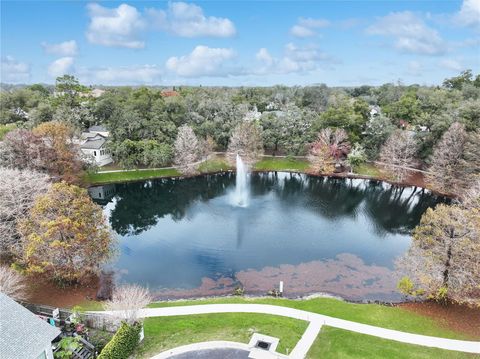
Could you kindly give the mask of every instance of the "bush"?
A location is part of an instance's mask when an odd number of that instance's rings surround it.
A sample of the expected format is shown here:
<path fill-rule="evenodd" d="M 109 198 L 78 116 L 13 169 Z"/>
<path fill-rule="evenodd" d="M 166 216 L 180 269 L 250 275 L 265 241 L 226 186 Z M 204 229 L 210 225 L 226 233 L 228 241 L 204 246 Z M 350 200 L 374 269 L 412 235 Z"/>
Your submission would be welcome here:
<path fill-rule="evenodd" d="M 137 346 L 139 342 L 141 328 L 141 324 L 129 325 L 123 321 L 121 326 L 107 345 L 103 349 L 97 359 L 126 359 L 132 355 Z"/>

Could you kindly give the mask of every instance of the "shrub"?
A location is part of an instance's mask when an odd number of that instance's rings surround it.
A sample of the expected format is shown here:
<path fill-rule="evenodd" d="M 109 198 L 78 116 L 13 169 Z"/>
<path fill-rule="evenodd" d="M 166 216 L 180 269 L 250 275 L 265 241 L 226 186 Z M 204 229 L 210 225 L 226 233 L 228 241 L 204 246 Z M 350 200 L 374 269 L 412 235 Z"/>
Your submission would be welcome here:
<path fill-rule="evenodd" d="M 129 325 L 123 321 L 121 326 L 110 341 L 104 348 L 98 357 L 98 359 L 126 359 L 132 355 L 138 344 L 140 338 L 141 324 Z"/>

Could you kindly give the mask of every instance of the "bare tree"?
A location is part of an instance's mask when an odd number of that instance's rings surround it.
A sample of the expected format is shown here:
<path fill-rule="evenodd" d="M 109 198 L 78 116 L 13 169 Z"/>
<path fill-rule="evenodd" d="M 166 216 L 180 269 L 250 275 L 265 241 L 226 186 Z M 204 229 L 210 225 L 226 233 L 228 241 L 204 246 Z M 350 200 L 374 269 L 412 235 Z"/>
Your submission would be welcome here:
<path fill-rule="evenodd" d="M 211 155 L 214 150 L 216 146 L 216 144 L 214 140 L 211 136 L 208 136 L 204 139 L 200 139 L 199 142 L 199 150 L 200 156 L 202 159 L 206 159 Z"/>
<path fill-rule="evenodd" d="M 462 205 L 466 208 L 471 209 L 476 208 L 480 208 L 480 175 L 476 177 L 476 178 L 472 183 L 470 187 L 467 190 L 463 191 L 461 198 L 462 202 Z"/>
<path fill-rule="evenodd" d="M 35 135 L 33 132 L 25 129 L 17 129 L 6 134 L 2 142 L 0 142 L 0 166 L 23 169 L 34 169 L 42 171 L 46 171 L 45 158 L 50 157 L 49 151 L 50 151 L 40 137 Z"/>
<path fill-rule="evenodd" d="M 175 154 L 174 162 L 179 168 L 182 173 L 187 174 L 192 174 L 196 172 L 196 163 L 199 157 L 199 145 L 198 140 L 196 136 L 191 127 L 185 125 L 180 127 L 174 144 Z"/>
<path fill-rule="evenodd" d="M 418 148 L 418 144 L 414 137 L 414 134 L 408 131 L 400 130 L 395 130 L 390 136 L 382 147 L 380 155 L 380 159 L 387 167 L 390 166 L 395 178 L 399 181 L 404 180 L 408 172 L 407 167 L 412 167 L 415 163 L 415 158 Z"/>
<path fill-rule="evenodd" d="M 26 217 L 36 198 L 40 195 L 46 193 L 50 186 L 49 177 L 42 173 L 27 169 L 20 170 L 0 167 L 0 249 L 3 254 L 12 255 L 21 252 L 22 243 L 20 234 L 17 230 L 17 224 Z"/>
<path fill-rule="evenodd" d="M 259 157 L 263 154 L 263 148 L 262 131 L 259 125 L 254 121 L 250 121 L 244 120 L 235 128 L 230 138 L 227 153 L 228 160 L 234 164 L 237 154 L 241 156 L 244 161 L 249 164 L 252 164 L 257 161 Z"/>
<path fill-rule="evenodd" d="M 480 208 L 465 209 L 457 205 L 450 206 L 441 204 L 434 209 L 428 209 L 423 216 L 420 223 L 414 230 L 412 243 L 410 248 L 404 256 L 397 263 L 399 270 L 409 278 L 416 293 L 422 293 L 425 297 L 440 300 L 449 300 L 461 303 L 480 304 Z"/>
<path fill-rule="evenodd" d="M 117 319 L 126 321 L 129 324 L 133 324 L 138 321 L 138 315 L 140 310 L 148 305 L 153 300 L 148 289 L 137 285 L 125 285 L 116 288 L 113 292 L 111 301 L 105 302 L 104 306 L 105 310 L 115 312 L 113 314 Z"/>
<path fill-rule="evenodd" d="M 467 137 L 464 125 L 455 121 L 443 135 L 441 139 L 435 148 L 431 160 L 431 165 L 429 169 L 430 173 L 427 177 L 427 180 L 433 187 L 442 192 L 457 193 L 462 186 L 463 178 L 461 171 L 463 166 L 462 157 Z"/>
<path fill-rule="evenodd" d="M 308 157 L 312 167 L 315 171 L 324 173 L 333 172 L 335 166 L 341 165 L 343 160 L 344 160 L 349 152 L 351 147 L 348 139 L 348 135 L 346 131 L 342 129 L 325 128 L 321 130 L 315 142 L 311 146 Z"/>
<path fill-rule="evenodd" d="M 19 300 L 24 300 L 28 299 L 27 291 L 27 287 L 25 283 L 22 275 L 14 270 L 6 266 L 0 266 L 0 293 L 5 294 L 14 299 Z"/>

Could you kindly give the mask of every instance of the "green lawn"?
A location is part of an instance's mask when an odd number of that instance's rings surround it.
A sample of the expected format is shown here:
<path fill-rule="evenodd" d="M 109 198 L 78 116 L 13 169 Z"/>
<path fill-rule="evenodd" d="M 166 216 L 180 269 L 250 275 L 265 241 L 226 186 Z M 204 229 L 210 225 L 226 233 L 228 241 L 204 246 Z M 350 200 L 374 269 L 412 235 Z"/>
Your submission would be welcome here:
<path fill-rule="evenodd" d="M 3 140 L 4 136 L 9 132 L 15 129 L 16 127 L 16 125 L 14 124 L 8 124 L 4 125 L 0 125 L 0 140 Z"/>
<path fill-rule="evenodd" d="M 180 176 L 181 174 L 175 169 L 159 169 L 155 170 L 146 170 L 138 171 L 140 170 L 120 172 L 106 173 L 89 173 L 84 176 L 84 181 L 90 184 L 100 184 L 116 182 L 122 182 L 140 180 L 150 179 L 154 178 L 167 177 Z"/>
<path fill-rule="evenodd" d="M 376 166 L 370 163 L 364 163 L 359 165 L 354 168 L 354 172 L 355 174 L 381 178 L 383 174 L 382 173 Z"/>
<path fill-rule="evenodd" d="M 210 173 L 219 172 L 221 171 L 233 169 L 233 167 L 228 164 L 223 157 L 218 156 L 218 157 L 208 160 L 200 164 L 198 168 L 199 172 L 204 173 Z"/>
<path fill-rule="evenodd" d="M 224 340 L 248 343 L 253 333 L 255 332 L 276 337 L 280 339 L 277 351 L 284 353 L 292 350 L 308 326 L 307 322 L 295 319 L 263 314 L 228 313 L 224 314 L 210 314 L 166 317 L 148 318 L 144 321 L 145 339 L 136 351 L 136 358 L 148 358 L 165 350 L 175 347 L 203 341 L 218 340 Z"/>
<path fill-rule="evenodd" d="M 261 171 L 265 170 L 265 171 L 269 170 L 276 171 L 297 171 L 302 172 L 306 170 L 309 166 L 309 162 L 305 159 L 291 158 L 269 157 L 265 157 L 255 164 L 255 170 Z"/>
<path fill-rule="evenodd" d="M 268 298 L 258 298 L 254 299 L 230 297 L 231 298 L 220 298 L 204 300 L 161 302 L 154 303 L 149 306 L 154 307 L 163 307 L 185 305 L 195 305 L 225 303 L 245 303 L 270 304 L 290 307 L 366 324 L 413 333 L 434 336 L 456 339 L 476 339 L 463 334 L 447 329 L 435 320 L 424 316 L 419 315 L 398 307 L 391 307 L 374 304 L 354 304 L 331 298 L 318 298 L 306 300 L 295 300 Z"/>
<path fill-rule="evenodd" d="M 145 322 L 145 340 L 137 352 L 137 357 L 148 357 L 173 347 L 209 340 L 229 340 L 247 343 L 253 332 L 256 332 L 280 338 L 279 351 L 285 353 L 287 348 L 291 351 L 305 330 L 307 323 L 289 318 L 261 314 L 227 313 L 168 317 L 148 318 Z M 446 328 L 441 322 L 414 313 L 398 307 L 392 307 L 374 304 L 354 304 L 331 298 L 317 298 L 305 300 L 295 300 L 268 298 L 255 298 L 227 297 L 208 299 L 159 302 L 153 303 L 148 307 L 165 307 L 228 303 L 245 303 L 268 304 L 291 307 L 353 321 L 407 332 L 455 339 L 476 340 L 480 339 Z M 412 358 L 467 358 L 473 358 L 473 355 L 401 343 L 330 327 L 324 326 L 319 336 L 309 352 L 309 358 L 344 358 L 348 359 L 387 358 L 403 359 Z M 90 302 L 83 307 L 91 310 L 100 309 L 99 302 Z"/>
<path fill-rule="evenodd" d="M 458 359 L 462 358 L 467 359 L 473 359 L 475 356 L 471 354 L 444 350 L 402 343 L 348 331 L 331 327 L 323 326 L 319 335 L 309 351 L 307 357 L 314 359 L 320 358 L 325 359 L 359 359 L 382 358 L 388 359 L 392 358 L 399 359 Z"/>

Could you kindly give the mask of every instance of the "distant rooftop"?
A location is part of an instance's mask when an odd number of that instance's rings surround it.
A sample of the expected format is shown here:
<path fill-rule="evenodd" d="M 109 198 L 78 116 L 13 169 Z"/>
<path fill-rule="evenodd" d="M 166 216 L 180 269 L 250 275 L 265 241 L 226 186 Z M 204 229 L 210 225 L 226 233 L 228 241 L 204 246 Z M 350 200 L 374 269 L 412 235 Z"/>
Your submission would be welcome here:
<path fill-rule="evenodd" d="M 93 132 L 108 132 L 108 130 L 102 125 L 95 125 L 88 128 L 88 131 Z"/>
<path fill-rule="evenodd" d="M 0 292 L 0 358 L 5 359 L 32 358 L 36 358 L 47 348 L 48 344 L 60 334 L 60 330 L 41 319 L 27 309 L 4 294 Z"/>

